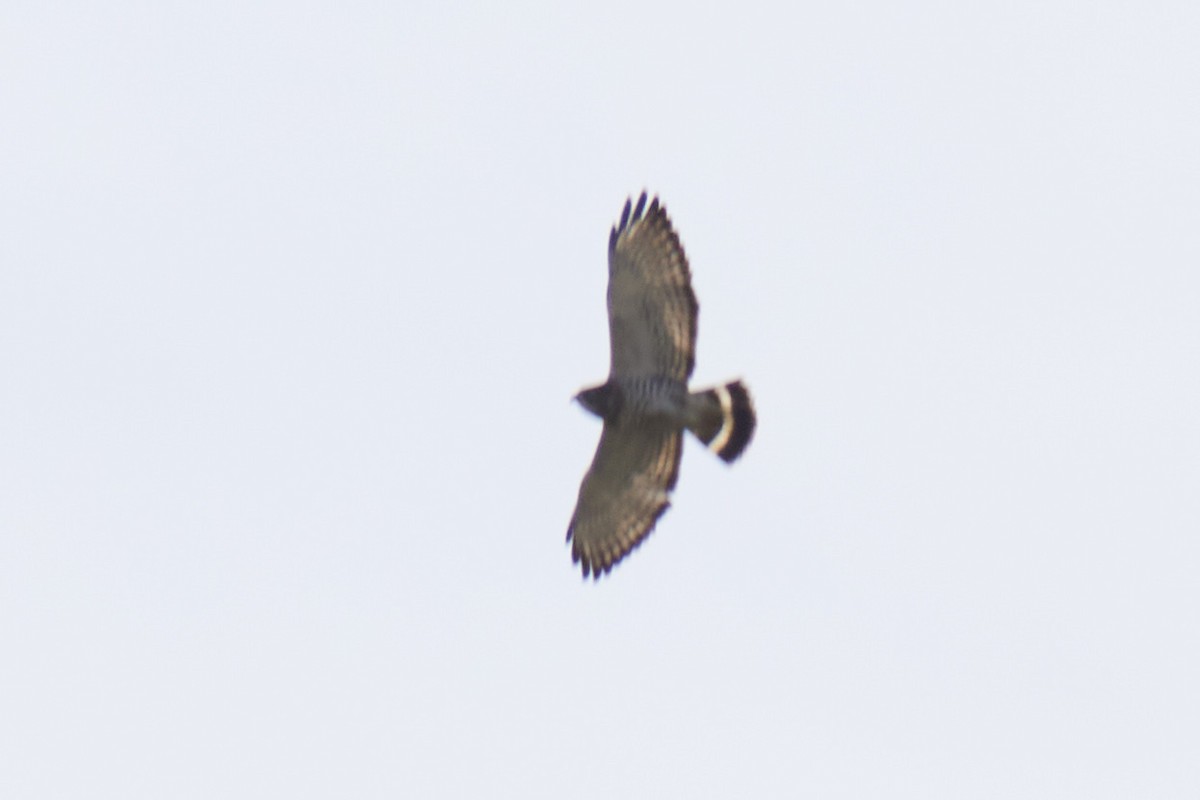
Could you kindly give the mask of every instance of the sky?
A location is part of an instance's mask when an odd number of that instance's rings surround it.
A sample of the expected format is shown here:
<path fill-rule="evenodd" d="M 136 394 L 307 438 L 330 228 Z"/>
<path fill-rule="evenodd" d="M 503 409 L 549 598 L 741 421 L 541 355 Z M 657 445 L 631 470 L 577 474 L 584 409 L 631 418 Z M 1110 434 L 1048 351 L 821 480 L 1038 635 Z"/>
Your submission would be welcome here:
<path fill-rule="evenodd" d="M 509 797 L 1180 798 L 1200 795 L 1200 323 L 1200 6 L 1186 2 L 781 3 L 5 3 L 0 19 L 0 642 L 0 795 L 16 798 Z M 647 189 L 665 202 L 689 256 L 700 306 L 696 386 L 744 377 L 759 409 L 758 435 L 732 468 L 689 440 L 672 508 L 644 544 L 603 580 L 583 581 L 564 534 L 601 426 L 570 398 L 607 374 L 606 243 L 626 198 Z"/>

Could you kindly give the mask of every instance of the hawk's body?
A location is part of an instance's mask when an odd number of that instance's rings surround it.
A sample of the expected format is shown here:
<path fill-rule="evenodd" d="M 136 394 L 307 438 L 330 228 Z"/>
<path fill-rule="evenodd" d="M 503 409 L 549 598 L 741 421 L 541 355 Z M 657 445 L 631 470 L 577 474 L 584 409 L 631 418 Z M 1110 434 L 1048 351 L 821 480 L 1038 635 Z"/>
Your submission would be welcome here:
<path fill-rule="evenodd" d="M 581 405 L 604 419 L 603 433 L 593 462 L 581 485 L 578 502 L 566 538 L 573 540 L 572 559 L 581 563 L 584 576 L 606 573 L 645 538 L 669 505 L 669 493 L 676 484 L 684 429 L 690 430 L 728 462 L 735 460 L 747 446 L 756 424 L 751 398 L 739 381 L 693 394 L 686 385 L 694 366 L 698 308 L 683 247 L 657 197 L 647 209 L 645 192 L 634 207 L 627 201 L 620 222 L 610 234 L 608 305 L 610 329 L 611 363 L 607 383 L 579 393 Z"/>

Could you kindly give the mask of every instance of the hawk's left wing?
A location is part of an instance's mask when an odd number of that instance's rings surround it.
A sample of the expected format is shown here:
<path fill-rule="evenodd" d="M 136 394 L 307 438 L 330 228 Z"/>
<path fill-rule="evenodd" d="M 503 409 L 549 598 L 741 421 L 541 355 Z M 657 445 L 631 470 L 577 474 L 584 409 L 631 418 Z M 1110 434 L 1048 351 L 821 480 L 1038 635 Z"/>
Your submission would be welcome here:
<path fill-rule="evenodd" d="M 582 483 L 576 508 L 567 533 L 568 542 L 573 540 L 572 555 L 574 561 L 581 562 L 584 578 L 607 572 L 646 537 L 669 505 L 669 492 L 675 487 L 682 448 L 682 431 L 676 428 L 639 424 L 635 421 L 606 423 L 593 462 Z"/>
<path fill-rule="evenodd" d="M 647 195 L 642 193 L 635 208 L 627 201 L 619 224 L 610 233 L 608 302 L 611 354 L 610 378 L 659 377 L 686 381 L 693 371 L 698 309 L 683 248 L 657 196 L 646 209 Z"/>

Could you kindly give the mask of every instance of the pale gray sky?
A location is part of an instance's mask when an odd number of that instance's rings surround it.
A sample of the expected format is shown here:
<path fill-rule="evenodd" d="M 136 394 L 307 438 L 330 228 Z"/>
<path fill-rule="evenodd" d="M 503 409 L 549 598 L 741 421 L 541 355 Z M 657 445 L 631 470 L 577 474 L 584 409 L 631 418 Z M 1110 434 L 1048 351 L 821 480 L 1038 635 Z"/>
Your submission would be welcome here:
<path fill-rule="evenodd" d="M 1200 8 L 1193 3 L 1050 3 L 681 4 L 209 3 L 7 4 L 0 19 L 0 641 L 0 796 L 15 798 L 511 797 L 1190 798 L 1200 795 L 1200 322 Z M 732 470 L 689 442 L 674 507 L 639 551 L 599 584 L 582 582 L 562 538 L 600 426 L 568 399 L 607 370 L 605 242 L 625 198 L 645 188 L 662 195 L 688 248 L 701 307 L 697 381 L 744 376 L 758 399 L 759 436 Z"/>

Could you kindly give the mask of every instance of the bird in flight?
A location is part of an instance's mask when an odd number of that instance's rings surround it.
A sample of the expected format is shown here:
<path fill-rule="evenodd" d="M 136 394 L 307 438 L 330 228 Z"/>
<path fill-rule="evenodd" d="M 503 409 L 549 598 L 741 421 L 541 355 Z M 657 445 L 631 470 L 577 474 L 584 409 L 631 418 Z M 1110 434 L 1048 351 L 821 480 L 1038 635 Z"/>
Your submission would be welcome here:
<path fill-rule="evenodd" d="M 603 420 L 602 434 L 591 465 L 582 481 L 575 510 L 567 532 L 574 562 L 581 564 L 583 577 L 604 575 L 644 540 L 666 509 L 678 475 L 684 429 L 689 430 L 728 464 L 734 462 L 747 447 L 756 427 L 756 416 L 751 397 L 740 380 L 693 392 L 687 386 L 694 367 L 698 307 L 683 246 L 657 196 L 648 205 L 645 191 L 635 205 L 627 199 L 619 223 L 611 229 L 608 252 L 609 279 L 607 296 L 611 353 L 610 372 L 605 383 L 579 392 L 575 398 L 583 407 Z"/>

